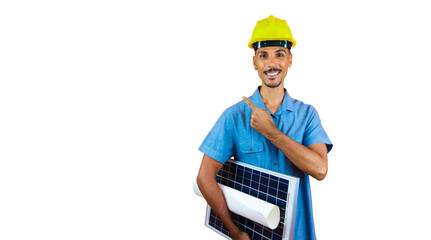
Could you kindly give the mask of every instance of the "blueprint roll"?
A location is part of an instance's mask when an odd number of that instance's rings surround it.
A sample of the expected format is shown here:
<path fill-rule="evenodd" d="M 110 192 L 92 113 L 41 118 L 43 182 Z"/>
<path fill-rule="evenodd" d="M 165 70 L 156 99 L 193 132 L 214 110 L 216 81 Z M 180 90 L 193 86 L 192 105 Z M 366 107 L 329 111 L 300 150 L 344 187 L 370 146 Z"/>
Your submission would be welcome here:
<path fill-rule="evenodd" d="M 278 225 L 280 220 L 280 210 L 278 206 L 277 206 L 234 189 L 218 183 L 224 195 L 229 210 L 239 215 L 258 223 L 271 229 L 275 229 Z M 203 197 L 196 182 L 194 182 L 193 187 L 195 193 L 199 196 Z"/>

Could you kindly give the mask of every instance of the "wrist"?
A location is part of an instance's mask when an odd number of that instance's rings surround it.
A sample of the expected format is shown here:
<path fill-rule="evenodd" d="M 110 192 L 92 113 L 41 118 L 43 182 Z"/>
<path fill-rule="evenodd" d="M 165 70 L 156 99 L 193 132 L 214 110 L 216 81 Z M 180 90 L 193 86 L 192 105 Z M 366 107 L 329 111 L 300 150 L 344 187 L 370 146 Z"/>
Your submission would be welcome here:
<path fill-rule="evenodd" d="M 266 130 L 268 131 L 265 131 L 265 134 L 262 134 L 269 140 L 274 139 L 277 135 L 278 134 L 280 133 L 279 129 L 274 125 L 271 126 L 271 127 Z"/>
<path fill-rule="evenodd" d="M 238 227 L 235 226 L 231 229 L 229 229 L 229 232 L 232 239 L 234 239 L 240 235 L 241 233 L 241 232 Z"/>

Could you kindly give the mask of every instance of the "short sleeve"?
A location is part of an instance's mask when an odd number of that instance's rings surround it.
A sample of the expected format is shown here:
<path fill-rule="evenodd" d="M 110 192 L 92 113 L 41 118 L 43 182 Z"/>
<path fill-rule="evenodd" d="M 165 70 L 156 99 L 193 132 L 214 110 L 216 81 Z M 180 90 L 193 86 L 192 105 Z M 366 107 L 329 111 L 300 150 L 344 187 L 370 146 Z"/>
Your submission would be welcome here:
<path fill-rule="evenodd" d="M 226 109 L 217 121 L 216 123 L 204 140 L 199 149 L 202 152 L 208 156 L 222 163 L 224 163 L 233 156 L 234 152 L 234 141 L 233 137 L 234 135 L 232 131 L 233 127 L 232 125 L 233 121 L 232 117 Z"/>
<path fill-rule="evenodd" d="M 322 126 L 319 115 L 318 114 L 314 107 L 311 107 L 305 132 L 304 137 L 304 142 L 303 144 L 307 147 L 313 144 L 318 143 L 325 143 L 327 147 L 328 152 L 332 149 L 333 145 Z"/>

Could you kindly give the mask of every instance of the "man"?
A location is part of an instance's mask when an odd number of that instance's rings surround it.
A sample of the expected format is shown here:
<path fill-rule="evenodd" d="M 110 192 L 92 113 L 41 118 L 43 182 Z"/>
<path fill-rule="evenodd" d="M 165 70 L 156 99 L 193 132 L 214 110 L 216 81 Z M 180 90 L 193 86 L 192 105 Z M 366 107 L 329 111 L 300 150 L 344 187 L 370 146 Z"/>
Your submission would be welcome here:
<path fill-rule="evenodd" d="M 233 239 L 250 239 L 246 233 L 240 231 L 230 217 L 224 196 L 216 182 L 215 177 L 225 162 L 232 156 L 236 159 L 256 166 L 300 178 L 294 233 L 294 239 L 315 239 L 314 222 L 313 218 L 309 175 L 318 180 L 324 180 L 328 170 L 328 162 L 327 153 L 332 149 L 332 144 L 322 126 L 317 112 L 312 106 L 291 98 L 284 88 L 284 81 L 287 73 L 292 64 L 292 55 L 289 49 L 296 45 L 286 21 L 271 16 L 258 22 L 253 32 L 249 47 L 254 49 L 253 65 L 262 81 L 262 85 L 258 88 L 250 98 L 243 97 L 242 101 L 225 110 L 199 148 L 204 154 L 197 179 L 197 183 L 202 194 L 212 209 L 223 222 L 229 231 Z"/>

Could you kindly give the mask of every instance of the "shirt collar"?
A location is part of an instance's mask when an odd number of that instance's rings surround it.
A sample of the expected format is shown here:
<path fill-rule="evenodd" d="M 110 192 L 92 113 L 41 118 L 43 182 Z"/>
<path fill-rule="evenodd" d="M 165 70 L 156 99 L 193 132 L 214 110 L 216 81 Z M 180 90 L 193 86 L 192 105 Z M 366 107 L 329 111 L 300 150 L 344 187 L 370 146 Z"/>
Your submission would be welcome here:
<path fill-rule="evenodd" d="M 285 95 L 282 103 L 279 107 L 275 115 L 279 115 L 283 113 L 288 110 L 288 111 L 292 111 L 294 110 L 293 105 L 293 100 L 285 89 L 284 88 Z M 269 110 L 264 104 L 262 98 L 260 94 L 260 86 L 259 86 L 250 98 L 250 100 L 256 107 L 265 109 L 271 113 L 272 114 Z"/>

